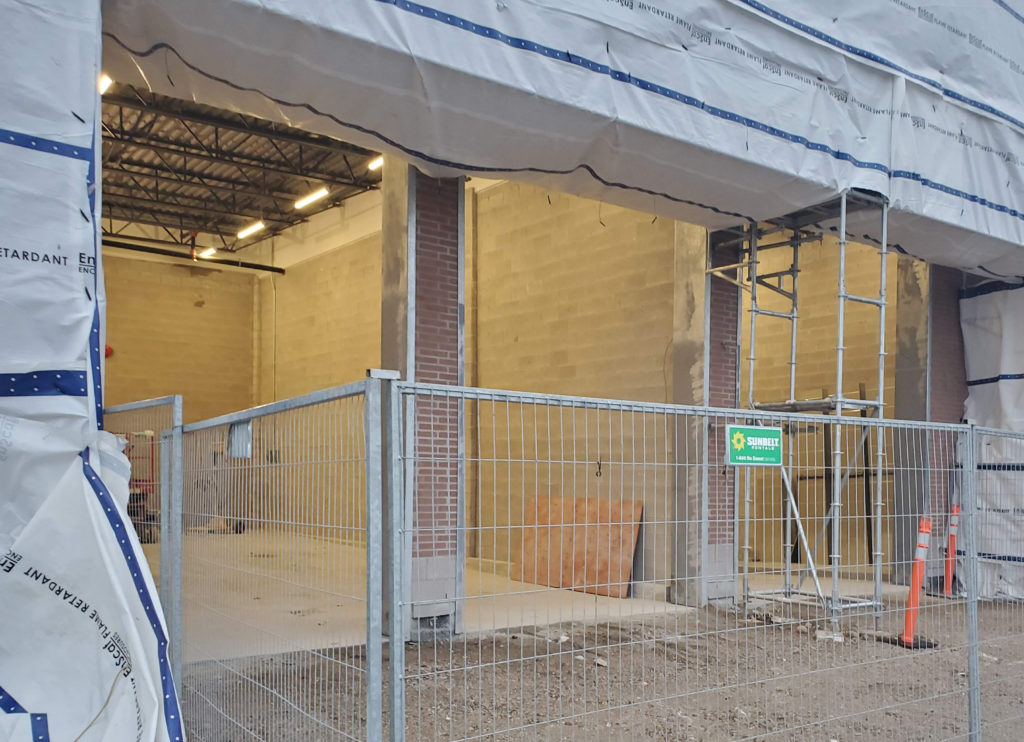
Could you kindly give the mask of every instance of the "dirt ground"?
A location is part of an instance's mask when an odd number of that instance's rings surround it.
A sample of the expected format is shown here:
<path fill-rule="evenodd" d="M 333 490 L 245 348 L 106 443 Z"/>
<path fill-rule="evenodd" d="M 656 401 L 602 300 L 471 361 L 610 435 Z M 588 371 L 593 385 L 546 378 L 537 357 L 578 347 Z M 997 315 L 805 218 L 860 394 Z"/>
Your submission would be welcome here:
<path fill-rule="evenodd" d="M 771 603 L 751 612 L 707 610 L 626 618 L 618 621 L 523 627 L 451 640 L 405 645 L 408 740 L 462 739 L 537 740 L 824 740 L 931 740 L 967 738 L 967 660 L 964 604 L 925 597 L 916 635 L 938 643 L 934 649 L 911 650 L 878 641 L 902 629 L 902 609 L 884 614 L 877 632 L 873 615 L 844 618 L 837 635 L 828 620 L 811 612 Z M 191 740 L 329 740 L 365 738 L 365 673 L 362 647 L 271 655 L 250 659 L 193 663 L 186 670 L 183 700 Z M 980 606 L 980 660 L 985 741 L 1024 740 L 1024 605 L 989 604 Z"/>

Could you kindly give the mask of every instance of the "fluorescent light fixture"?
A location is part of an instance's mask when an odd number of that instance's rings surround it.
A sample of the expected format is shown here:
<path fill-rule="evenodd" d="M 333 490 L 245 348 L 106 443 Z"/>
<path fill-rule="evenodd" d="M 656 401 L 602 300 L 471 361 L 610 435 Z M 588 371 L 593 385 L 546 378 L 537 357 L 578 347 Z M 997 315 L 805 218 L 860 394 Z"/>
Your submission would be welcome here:
<path fill-rule="evenodd" d="M 369 162 L 367 166 L 369 171 L 375 171 L 381 168 L 384 161 L 383 156 L 379 156 Z"/>
<path fill-rule="evenodd" d="M 295 202 L 294 207 L 297 210 L 303 209 L 311 204 L 321 200 L 328 196 L 328 189 L 324 187 Z"/>
<path fill-rule="evenodd" d="M 113 83 L 112 77 L 111 79 L 107 74 L 102 74 L 99 79 L 98 86 L 100 96 L 101 95 L 105 94 L 110 87 Z"/>
<path fill-rule="evenodd" d="M 210 247 L 205 249 L 198 253 L 198 256 L 202 258 L 211 258 L 217 252 L 214 247 Z"/>
<path fill-rule="evenodd" d="M 244 239 L 264 229 L 265 225 L 262 221 L 258 221 L 237 233 L 238 239 Z"/>

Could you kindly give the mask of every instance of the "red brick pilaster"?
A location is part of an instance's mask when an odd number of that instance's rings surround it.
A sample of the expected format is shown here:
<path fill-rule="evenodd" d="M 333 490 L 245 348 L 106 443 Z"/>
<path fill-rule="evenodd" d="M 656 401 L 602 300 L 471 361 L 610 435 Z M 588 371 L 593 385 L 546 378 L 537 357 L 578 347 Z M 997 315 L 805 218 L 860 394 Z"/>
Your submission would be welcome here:
<path fill-rule="evenodd" d="M 460 199 L 461 179 L 433 179 L 417 173 L 415 189 L 415 266 L 414 377 L 419 382 L 455 385 L 461 383 L 463 373 L 460 355 Z M 435 396 L 419 398 L 416 407 L 416 444 L 415 511 L 413 557 L 455 557 L 457 544 L 459 440 L 459 400 Z"/>

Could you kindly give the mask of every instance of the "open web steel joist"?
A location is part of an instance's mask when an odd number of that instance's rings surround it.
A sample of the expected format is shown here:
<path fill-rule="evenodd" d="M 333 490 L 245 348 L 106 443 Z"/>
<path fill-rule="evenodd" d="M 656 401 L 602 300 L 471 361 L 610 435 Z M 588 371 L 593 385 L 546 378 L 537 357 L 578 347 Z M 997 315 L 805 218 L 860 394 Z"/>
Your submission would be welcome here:
<path fill-rule="evenodd" d="M 381 172 L 368 167 L 378 154 L 330 137 L 239 113 L 160 95 L 129 85 L 115 83 L 103 98 L 102 131 L 103 153 L 103 210 L 105 234 L 113 237 L 126 223 L 157 226 L 167 241 L 187 246 L 193 232 L 216 237 L 223 249 L 234 250 L 247 244 L 236 233 L 258 220 L 267 228 L 248 240 L 260 239 L 306 220 L 311 214 L 336 205 L 351 196 L 379 187 Z M 321 186 L 330 194 L 310 208 L 296 210 L 295 202 Z"/>

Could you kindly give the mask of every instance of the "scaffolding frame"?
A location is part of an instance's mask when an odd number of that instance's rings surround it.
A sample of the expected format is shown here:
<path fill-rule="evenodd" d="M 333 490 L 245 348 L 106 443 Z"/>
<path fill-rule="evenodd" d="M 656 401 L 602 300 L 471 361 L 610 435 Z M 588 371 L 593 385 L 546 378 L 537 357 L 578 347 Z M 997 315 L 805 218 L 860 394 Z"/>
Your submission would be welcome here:
<path fill-rule="evenodd" d="M 766 221 L 766 228 L 751 220 L 742 227 L 715 232 L 708 241 L 706 274 L 736 286 L 750 296 L 747 368 L 747 405 L 751 410 L 831 413 L 839 422 L 847 411 L 859 410 L 862 417 L 883 418 L 884 404 L 888 234 L 888 199 L 878 194 L 857 190 L 844 190 L 839 196 L 825 203 Z M 836 624 L 842 611 L 872 607 L 878 622 L 882 605 L 882 573 L 881 526 L 884 503 L 882 480 L 884 468 L 884 440 L 882 427 L 876 427 L 875 456 L 875 483 L 873 500 L 874 516 L 868 530 L 873 571 L 873 596 L 871 600 L 840 595 L 842 559 L 840 527 L 844 492 L 848 487 L 856 460 L 868 443 L 870 429 L 865 426 L 844 470 L 841 427 L 833 424 L 825 436 L 831 435 L 831 486 L 828 511 L 811 549 L 793 488 L 794 454 L 790 444 L 781 474 L 785 490 L 784 563 L 782 588 L 751 592 L 749 582 L 751 542 L 750 525 L 752 472 L 749 467 L 744 471 L 742 605 L 748 605 L 752 596 L 786 600 L 815 599 Z M 799 298 L 799 248 L 807 242 L 821 242 L 829 231 L 820 224 L 838 219 L 838 232 L 836 381 L 834 394 L 815 399 L 796 400 L 796 386 Z M 844 394 L 846 302 L 860 303 L 878 308 L 877 394 L 869 400 L 862 384 L 859 399 Z M 756 346 L 758 318 L 766 316 L 790 322 L 789 398 L 782 402 L 756 402 L 753 392 L 757 365 Z M 852 294 L 847 289 L 848 216 L 852 213 L 877 210 L 880 216 L 879 265 L 879 294 L 875 297 Z M 792 256 L 789 269 L 759 273 L 758 251 L 789 247 Z M 824 595 L 816 561 L 825 533 L 830 532 L 831 596 Z M 760 287 L 788 300 L 789 312 L 764 309 L 757 298 Z M 806 565 L 798 570 L 799 579 L 794 586 L 792 563 L 794 524 L 806 557 Z M 739 247 L 741 260 L 727 265 L 714 266 L 714 251 L 726 247 Z M 814 593 L 801 590 L 806 577 L 812 577 Z M 739 475 L 734 479 L 734 495 L 739 505 Z M 742 365 L 737 355 L 737 380 L 740 387 Z M 705 294 L 705 312 L 710 313 L 710 291 Z M 760 244 L 763 237 L 781 237 L 767 244 Z"/>

